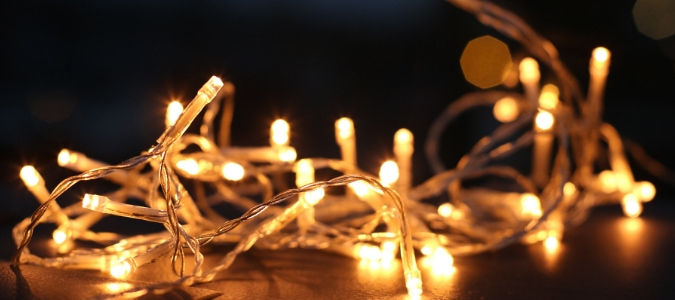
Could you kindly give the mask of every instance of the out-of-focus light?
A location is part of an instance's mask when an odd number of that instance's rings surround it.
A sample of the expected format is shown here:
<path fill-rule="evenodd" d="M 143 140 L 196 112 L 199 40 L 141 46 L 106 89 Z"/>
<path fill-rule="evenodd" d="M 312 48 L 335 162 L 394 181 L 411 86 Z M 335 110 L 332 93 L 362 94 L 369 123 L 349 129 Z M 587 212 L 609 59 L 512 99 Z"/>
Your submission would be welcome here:
<path fill-rule="evenodd" d="M 245 171 L 243 167 L 239 164 L 234 162 L 228 162 L 223 166 L 222 173 L 225 179 L 233 181 L 237 181 L 242 179 L 244 177 Z"/>
<path fill-rule="evenodd" d="M 527 58 L 522 59 L 519 65 L 520 77 L 521 82 L 526 83 L 536 81 L 538 82 L 540 78 L 539 66 L 536 60 L 530 57 L 525 57 Z"/>
<path fill-rule="evenodd" d="M 559 91 L 558 87 L 552 84 L 546 84 L 542 89 L 539 100 L 539 104 L 541 108 L 548 110 L 552 110 L 556 108 L 559 102 Z"/>
<path fill-rule="evenodd" d="M 506 97 L 501 99 L 496 102 L 493 108 L 493 114 L 496 119 L 502 123 L 506 123 L 514 121 L 518 116 L 520 112 L 518 102 L 514 99 L 510 97 Z"/>
<path fill-rule="evenodd" d="M 524 193 L 521 197 L 521 205 L 522 207 L 521 214 L 526 217 L 536 218 L 541 217 L 542 213 L 541 206 L 539 198 L 535 195 L 530 193 Z"/>
<path fill-rule="evenodd" d="M 598 47 L 593 50 L 592 54 L 591 63 L 591 68 L 594 69 L 607 71 L 610 62 L 611 52 L 606 48 L 602 47 Z"/>
<path fill-rule="evenodd" d="M 644 202 L 648 202 L 652 200 L 655 196 L 656 192 L 656 190 L 654 186 L 651 182 L 645 181 L 635 182 L 634 190 L 633 192 L 639 199 L 640 200 Z"/>
<path fill-rule="evenodd" d="M 550 251 L 554 251 L 558 249 L 560 244 L 560 241 L 554 236 L 548 236 L 544 241 L 544 245 L 547 250 Z"/>
<path fill-rule="evenodd" d="M 571 182 L 566 182 L 563 187 L 563 193 L 566 197 L 570 197 L 574 195 L 575 194 L 577 190 L 575 185 Z"/>
<path fill-rule="evenodd" d="M 345 139 L 353 135 L 354 130 L 354 126 L 353 122 L 350 118 L 345 117 L 338 119 L 336 122 L 336 127 L 338 131 L 338 137 L 342 139 Z"/>
<path fill-rule="evenodd" d="M 195 159 L 189 158 L 187 159 L 181 160 L 176 163 L 177 168 L 178 168 L 191 175 L 195 175 L 199 173 L 200 172 L 200 168 L 198 163 Z"/>
<path fill-rule="evenodd" d="M 539 111 L 536 116 L 535 119 L 535 123 L 537 128 L 541 130 L 548 130 L 552 128 L 555 122 L 554 115 L 547 111 Z"/>
<path fill-rule="evenodd" d="M 166 114 L 165 123 L 166 127 L 170 127 L 170 126 L 174 125 L 180 115 L 183 111 L 183 105 L 178 101 L 173 101 L 168 105 Z"/>
<path fill-rule="evenodd" d="M 442 203 L 438 208 L 438 212 L 441 216 L 455 220 L 459 220 L 459 219 L 463 218 L 464 215 L 462 211 L 456 208 L 456 207 L 449 203 Z"/>
<path fill-rule="evenodd" d="M 380 248 L 374 245 L 368 244 L 357 244 L 355 250 L 357 253 L 357 255 L 360 259 L 365 260 L 375 261 L 380 260 L 382 254 Z"/>
<path fill-rule="evenodd" d="M 65 230 L 60 228 L 55 230 L 54 230 L 52 235 L 54 242 L 58 245 L 60 245 L 64 243 L 68 238 L 68 232 Z"/>
<path fill-rule="evenodd" d="M 637 29 L 643 34 L 653 39 L 662 39 L 675 34 L 675 1 L 669 0 L 637 0 L 633 8 L 633 16 Z"/>
<path fill-rule="evenodd" d="M 622 201 L 622 205 L 624 213 L 627 217 L 634 218 L 638 217 L 641 214 L 642 210 L 642 205 L 641 203 L 635 195 L 631 193 L 627 193 L 623 198 Z"/>
<path fill-rule="evenodd" d="M 290 138 L 290 128 L 289 123 L 282 119 L 277 119 L 272 123 L 271 130 L 271 141 L 273 145 L 288 145 Z"/>
<path fill-rule="evenodd" d="M 127 259 L 116 262 L 110 268 L 110 272 L 111 276 L 112 276 L 119 279 L 123 279 L 127 277 L 133 270 L 132 269 L 132 263 Z"/>
<path fill-rule="evenodd" d="M 30 187 L 38 185 L 40 181 L 40 176 L 36 169 L 32 166 L 30 165 L 26 165 L 21 169 L 20 174 L 21 179 L 22 179 L 26 186 Z"/>
<path fill-rule="evenodd" d="M 507 45 L 495 38 L 490 36 L 483 36 L 470 41 L 465 48 L 460 59 L 460 63 L 465 79 L 472 84 L 483 89 L 489 88 L 500 84 L 504 81 L 512 64 L 511 55 Z"/>
<path fill-rule="evenodd" d="M 295 149 L 291 147 L 287 147 L 289 148 L 284 149 L 279 152 L 279 159 L 283 162 L 291 162 L 295 161 L 297 157 L 297 153 Z"/>
<path fill-rule="evenodd" d="M 312 205 L 313 205 L 317 204 L 320 200 L 324 198 L 325 194 L 325 192 L 323 188 L 320 188 L 305 192 L 304 196 L 306 201 Z"/>
<path fill-rule="evenodd" d="M 607 170 L 603 170 L 605 171 L 601 171 L 598 175 L 598 179 L 600 186 L 600 190 L 606 193 L 610 193 L 615 191 L 617 188 L 616 177 L 613 171 Z"/>
<path fill-rule="evenodd" d="M 382 164 L 379 174 L 381 182 L 386 186 L 391 186 L 398 180 L 399 174 L 399 170 L 397 165 L 394 161 L 388 160 Z"/>
<path fill-rule="evenodd" d="M 349 184 L 348 185 L 355 194 L 359 197 L 363 197 L 367 195 L 370 191 L 370 189 L 369 185 L 362 181 L 356 181 Z"/>

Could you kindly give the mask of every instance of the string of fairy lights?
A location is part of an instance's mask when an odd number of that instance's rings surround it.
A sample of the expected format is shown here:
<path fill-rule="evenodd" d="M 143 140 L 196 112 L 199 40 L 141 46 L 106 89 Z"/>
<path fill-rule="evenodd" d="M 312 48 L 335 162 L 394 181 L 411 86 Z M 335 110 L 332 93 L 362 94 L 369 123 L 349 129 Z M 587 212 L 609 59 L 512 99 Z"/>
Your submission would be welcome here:
<path fill-rule="evenodd" d="M 229 144 L 234 103 L 234 85 L 212 76 L 185 108 L 175 101 L 167 108 L 166 129 L 153 147 L 117 165 L 108 165 L 66 148 L 58 154 L 57 164 L 81 174 L 66 178 L 50 192 L 37 169 L 25 165 L 19 173 L 27 188 L 42 203 L 32 216 L 17 224 L 12 233 L 18 248 L 12 264 L 36 264 L 50 267 L 99 270 L 120 279 L 163 257 L 169 257 L 177 280 L 136 286 L 109 295 L 133 297 L 214 280 L 217 273 L 229 268 L 238 255 L 254 246 L 263 249 L 311 248 L 385 264 L 400 258 L 408 295 L 416 298 L 424 292 L 415 253 L 428 257 L 439 270 L 453 270 L 453 257 L 501 248 L 516 242 L 543 243 L 548 248 L 557 248 L 565 229 L 584 220 L 592 206 L 620 203 L 627 217 L 639 217 L 643 203 L 652 200 L 656 190 L 650 182 L 635 180 L 623 150 L 622 140 L 614 128 L 601 120 L 603 90 L 610 63 L 610 52 L 601 46 L 593 51 L 589 67 L 591 77 L 587 97 L 582 94 L 575 80 L 558 58 L 555 48 L 516 16 L 486 1 L 448 0 L 455 5 L 476 15 L 477 19 L 521 43 L 532 56 L 521 60 L 517 71 L 523 92 L 487 91 L 471 93 L 451 103 L 432 125 L 425 142 L 425 153 L 436 175 L 417 186 L 412 186 L 413 133 L 402 127 L 393 137 L 395 159 L 384 163 L 378 177 L 358 169 L 354 121 L 346 117 L 335 121 L 335 138 L 342 158 L 299 158 L 290 142 L 290 124 L 280 119 L 271 124 L 269 145 L 261 147 L 237 147 Z M 492 106 L 495 119 L 503 123 L 490 135 L 483 138 L 449 170 L 439 158 L 439 145 L 443 130 L 460 114 L 477 106 Z M 94 224 L 112 215 L 162 224 L 166 231 L 132 236 L 91 230 Z M 77 182 L 104 178 L 120 188 L 104 194 L 88 193 L 77 203 L 62 208 L 56 200 Z M 54 222 L 53 241 L 61 255 L 42 258 L 30 252 L 28 247 L 37 224 Z M 502 160 L 529 146 L 533 149 L 531 174 L 523 174 Z M 212 267 L 206 269 L 202 247 L 222 244 L 234 246 Z M 485 186 L 464 186 L 464 180 L 498 177 L 511 183 L 508 190 Z M 224 202 L 242 210 L 240 217 L 228 219 L 214 207 Z M 332 169 L 345 175 L 326 181 L 315 181 L 314 172 L 321 169 Z M 558 81 L 541 86 L 539 63 L 548 68 Z M 611 168 L 596 173 L 596 163 L 603 151 Z M 203 120 L 197 135 L 185 132 L 203 111 Z M 296 188 L 284 189 L 283 175 L 295 176 Z M 90 241 L 101 246 L 90 248 L 76 247 L 74 241 Z M 444 194 L 450 199 L 437 206 L 428 203 Z M 143 205 L 127 203 L 130 198 L 142 200 Z M 220 113 L 220 124 L 213 123 Z"/>

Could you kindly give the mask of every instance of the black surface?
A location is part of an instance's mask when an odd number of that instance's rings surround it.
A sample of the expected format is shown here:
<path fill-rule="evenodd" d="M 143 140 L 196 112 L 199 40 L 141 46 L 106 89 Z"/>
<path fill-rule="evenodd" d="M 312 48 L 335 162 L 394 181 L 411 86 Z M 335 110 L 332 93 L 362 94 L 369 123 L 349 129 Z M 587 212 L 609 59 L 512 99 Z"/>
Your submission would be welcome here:
<path fill-rule="evenodd" d="M 423 273 L 424 289 L 423 299 L 672 299 L 675 294 L 671 279 L 675 277 L 675 257 L 671 254 L 675 246 L 675 221 L 671 217 L 675 211 L 675 207 L 667 202 L 655 200 L 645 206 L 645 214 L 639 219 L 630 219 L 622 216 L 618 206 L 597 208 L 585 223 L 566 232 L 559 251 L 549 252 L 540 244 L 528 245 L 514 245 L 498 251 L 465 257 L 457 257 L 455 261 L 456 271 L 451 275 L 436 276 L 421 258 L 417 260 Z M 149 295 L 145 298 L 192 299 L 398 299 L 407 297 L 399 262 L 387 267 L 374 267 L 342 256 L 310 250 L 267 251 L 254 250 L 239 257 L 231 268 L 219 274 L 214 282 L 176 290 L 161 296 Z M 90 298 L 103 292 L 113 283 L 132 285 L 173 279 L 166 261 L 141 267 L 127 283 L 114 280 L 101 273 L 56 269 L 26 265 L 20 266 L 20 276 L 12 271 L 5 260 L 0 265 L 0 299 L 73 299 Z M 208 264 L 220 258 L 218 249 L 209 249 L 206 256 Z"/>

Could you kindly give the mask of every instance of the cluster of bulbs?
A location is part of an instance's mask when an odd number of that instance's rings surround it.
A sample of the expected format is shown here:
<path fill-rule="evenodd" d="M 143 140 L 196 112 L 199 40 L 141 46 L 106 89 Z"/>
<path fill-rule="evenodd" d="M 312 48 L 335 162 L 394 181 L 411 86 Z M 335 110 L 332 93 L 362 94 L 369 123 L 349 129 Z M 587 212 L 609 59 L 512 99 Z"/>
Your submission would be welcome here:
<path fill-rule="evenodd" d="M 394 134 L 393 160 L 383 163 L 378 178 L 357 168 L 354 121 L 346 117 L 335 121 L 335 139 L 341 151 L 341 159 L 315 158 L 297 159 L 295 150 L 290 144 L 290 125 L 281 119 L 271 125 L 269 146 L 246 148 L 230 146 L 229 139 L 235 86 L 212 76 L 185 108 L 173 101 L 167 110 L 166 129 L 155 146 L 117 165 L 108 165 L 74 151 L 63 149 L 57 159 L 59 165 L 82 174 L 65 179 L 50 193 L 36 168 L 25 166 L 19 173 L 26 186 L 42 204 L 35 213 L 15 226 L 13 236 L 18 248 L 12 263 L 38 264 L 50 267 L 99 270 L 121 279 L 147 264 L 169 256 L 177 280 L 133 287 L 118 294 L 131 297 L 214 280 L 217 273 L 229 267 L 238 255 L 255 246 L 264 249 L 306 248 L 319 249 L 364 260 L 388 263 L 400 257 L 408 294 L 414 298 L 422 294 L 422 279 L 415 258 L 416 251 L 432 260 L 434 268 L 446 271 L 453 270 L 453 257 L 497 249 L 519 241 L 527 243 L 543 242 L 547 248 L 557 248 L 565 228 L 583 221 L 593 206 L 620 202 L 627 217 L 638 217 L 643 203 L 652 200 L 656 190 L 650 182 L 634 180 L 616 129 L 600 120 L 602 96 L 611 54 L 604 48 L 594 49 L 590 64 L 591 80 L 587 97 L 578 97 L 555 56 L 545 61 L 560 78 L 559 87 L 549 83 L 540 88 L 538 61 L 529 57 L 520 61 L 519 76 L 524 94 L 490 91 L 470 94 L 452 103 L 433 125 L 426 139 L 426 155 L 437 174 L 418 186 L 412 186 L 413 133 L 403 127 Z M 438 147 L 443 129 L 459 114 L 478 105 L 492 105 L 494 117 L 503 124 L 489 136 L 483 138 L 450 170 L 446 170 L 438 156 Z M 133 236 L 90 230 L 94 224 L 110 214 L 162 224 L 167 231 Z M 85 194 L 80 202 L 63 208 L 55 200 L 77 182 L 103 178 L 120 186 L 116 191 L 104 194 Z M 36 225 L 45 222 L 56 223 L 52 238 L 62 256 L 44 258 L 30 253 L 28 247 Z M 534 149 L 531 176 L 526 176 L 512 167 L 497 162 L 530 145 Z M 235 245 L 213 268 L 205 269 L 201 247 L 210 244 Z M 244 212 L 240 217 L 228 219 L 213 208 L 224 201 Z M 492 6 L 471 6 L 474 1 L 461 1 L 454 4 L 480 15 L 484 13 L 496 18 Z M 509 181 L 508 188 L 485 185 L 473 186 L 462 184 L 469 179 L 498 179 Z M 315 181 L 315 170 L 329 168 L 345 174 L 327 181 Z M 186 130 L 204 109 L 204 118 L 198 134 L 186 134 Z M 611 168 L 596 173 L 595 164 L 604 149 Z M 73 246 L 76 240 L 97 242 L 101 247 L 85 248 Z M 287 188 L 284 175 L 294 174 L 296 188 Z M 217 139 L 214 128 L 215 115 L 223 111 Z M 523 25 L 508 14 L 509 24 Z M 193 263 L 186 267 L 187 251 L 191 254 Z M 447 198 L 439 205 L 430 204 L 442 196 Z M 128 203 L 130 199 L 140 200 L 142 204 Z M 492 25 L 489 18 L 478 19 Z M 550 55 L 552 47 L 544 45 Z"/>

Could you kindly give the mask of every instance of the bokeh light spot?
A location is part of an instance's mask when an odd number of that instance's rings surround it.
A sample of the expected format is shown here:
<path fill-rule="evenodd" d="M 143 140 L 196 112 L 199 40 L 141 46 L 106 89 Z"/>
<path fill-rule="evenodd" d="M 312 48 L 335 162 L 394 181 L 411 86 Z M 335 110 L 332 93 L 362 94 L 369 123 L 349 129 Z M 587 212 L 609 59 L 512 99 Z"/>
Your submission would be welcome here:
<path fill-rule="evenodd" d="M 468 82 L 483 89 L 492 87 L 501 84 L 505 79 L 512 64 L 511 54 L 506 44 L 495 38 L 490 36 L 483 36 L 470 41 L 465 48 L 460 59 L 460 63 L 464 76 Z"/>
<path fill-rule="evenodd" d="M 671 0 L 637 0 L 633 9 L 633 17 L 638 30 L 645 35 L 653 39 L 662 39 L 675 34 L 675 1 Z"/>

